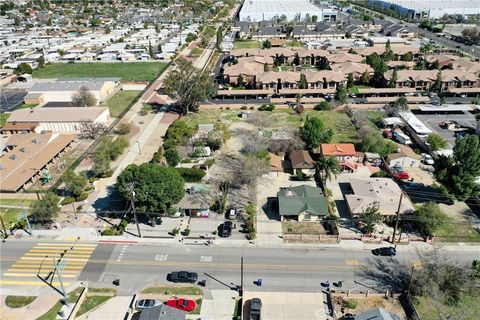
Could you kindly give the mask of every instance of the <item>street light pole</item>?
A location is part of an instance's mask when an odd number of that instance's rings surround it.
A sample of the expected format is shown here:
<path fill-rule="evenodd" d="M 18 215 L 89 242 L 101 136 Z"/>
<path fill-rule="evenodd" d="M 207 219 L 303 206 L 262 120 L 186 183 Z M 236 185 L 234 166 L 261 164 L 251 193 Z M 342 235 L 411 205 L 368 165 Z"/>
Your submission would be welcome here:
<path fill-rule="evenodd" d="M 399 220 L 400 213 L 403 196 L 403 192 L 401 192 L 399 202 L 397 211 L 396 216 L 396 221 L 392 238 L 392 244 L 395 244 L 396 233 L 397 231 Z"/>
<path fill-rule="evenodd" d="M 130 183 L 129 187 L 131 204 L 134 217 L 135 223 L 137 227 L 138 237 L 141 238 L 142 238 L 141 232 L 138 221 L 137 213 L 135 207 L 135 197 L 134 184 L 132 183 Z"/>
<path fill-rule="evenodd" d="M 62 294 L 65 301 L 67 297 L 63 282 L 63 279 L 61 275 L 60 269 L 58 265 L 55 260 L 55 257 L 52 257 L 53 259 L 54 266 L 57 273 L 61 288 L 62 292 Z M 60 258 L 58 261 L 59 261 L 62 259 Z M 52 279 L 53 281 L 53 277 L 52 275 Z"/>

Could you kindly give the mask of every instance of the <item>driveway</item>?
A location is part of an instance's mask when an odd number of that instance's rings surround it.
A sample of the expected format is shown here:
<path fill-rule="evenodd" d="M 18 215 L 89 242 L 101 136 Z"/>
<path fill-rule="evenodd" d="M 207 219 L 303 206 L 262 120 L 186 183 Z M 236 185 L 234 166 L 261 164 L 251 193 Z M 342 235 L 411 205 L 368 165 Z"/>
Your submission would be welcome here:
<path fill-rule="evenodd" d="M 325 304 L 324 294 L 322 293 L 285 292 L 245 292 L 244 296 L 243 319 L 249 319 L 249 314 L 250 300 L 253 298 L 260 298 L 262 302 L 262 307 L 261 316 L 262 320 L 289 320 L 293 319 L 300 320 L 322 320 L 327 319 Z"/>

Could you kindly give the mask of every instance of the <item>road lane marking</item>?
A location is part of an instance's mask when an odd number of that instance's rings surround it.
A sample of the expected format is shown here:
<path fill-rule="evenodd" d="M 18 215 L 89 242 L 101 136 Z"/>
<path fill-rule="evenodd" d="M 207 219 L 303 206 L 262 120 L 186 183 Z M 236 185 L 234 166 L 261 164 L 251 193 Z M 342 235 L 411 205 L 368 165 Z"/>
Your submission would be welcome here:
<path fill-rule="evenodd" d="M 38 271 L 36 270 L 20 268 L 11 268 L 6 272 L 13 273 L 19 273 L 17 272 L 23 273 L 27 272 Z M 79 270 L 61 270 L 62 274 L 66 273 L 67 274 L 78 274 L 79 272 Z M 44 269 L 43 271 L 45 271 Z"/>
<path fill-rule="evenodd" d="M 19 258 L 22 260 L 38 260 L 40 261 L 46 259 L 43 257 L 34 257 L 24 256 Z M 86 262 L 90 259 L 80 258 L 68 258 L 68 263 L 73 262 Z M 51 257 L 54 258 L 56 257 Z"/>
<path fill-rule="evenodd" d="M 41 286 L 50 285 L 46 283 L 38 281 L 26 281 L 6 280 L 0 280 L 0 285 L 17 285 L 36 286 Z M 55 281 L 50 284 L 54 286 L 59 286 L 61 282 Z M 71 284 L 68 282 L 64 282 L 63 284 L 64 286 L 68 286 Z"/>
<path fill-rule="evenodd" d="M 162 255 L 158 254 L 155 256 L 155 260 L 158 261 L 167 261 L 168 257 L 168 255 Z"/>
<path fill-rule="evenodd" d="M 359 261 L 355 259 L 348 259 L 350 260 L 345 260 L 347 265 L 352 266 L 356 266 L 360 265 Z"/>
<path fill-rule="evenodd" d="M 200 258 L 200 262 L 211 262 L 213 261 L 213 257 L 211 256 L 201 256 Z"/>
<path fill-rule="evenodd" d="M 79 247 L 97 247 L 97 244 L 91 244 L 71 243 L 38 243 L 35 245 L 40 246 L 53 246 L 51 247 L 65 246 L 72 247 L 70 246 Z"/>
<path fill-rule="evenodd" d="M 35 265 L 27 264 L 15 264 L 10 268 L 26 268 L 35 269 L 39 269 L 40 264 Z M 66 265 L 64 268 L 64 270 L 73 269 L 82 269 L 84 268 L 84 264 L 83 266 L 79 265 L 74 266 L 70 265 Z M 46 265 L 48 264 L 43 264 L 42 267 L 46 267 L 47 266 L 51 267 L 54 265 L 52 264 Z"/>
<path fill-rule="evenodd" d="M 25 273 L 4 273 L 3 276 L 6 277 L 36 277 L 37 275 L 37 273 L 23 274 Z M 76 277 L 76 273 L 75 275 L 65 274 L 62 273 L 62 277 L 69 278 L 74 278 Z"/>
<path fill-rule="evenodd" d="M 38 247 L 34 247 L 28 252 L 62 252 L 65 250 L 69 251 L 69 250 L 62 247 L 63 248 L 48 248 Z M 73 247 L 75 248 L 70 251 L 83 252 L 89 253 L 87 252 L 92 252 L 96 249 L 94 248 L 81 248 Z"/>
<path fill-rule="evenodd" d="M 60 253 L 58 254 L 51 254 L 47 255 L 43 253 L 25 253 L 24 256 L 35 257 L 44 257 L 46 256 L 60 258 Z M 77 258 L 88 258 L 92 255 L 89 254 L 75 253 L 66 253 L 65 255 L 64 253 L 64 258 L 70 258 L 68 257 Z"/>

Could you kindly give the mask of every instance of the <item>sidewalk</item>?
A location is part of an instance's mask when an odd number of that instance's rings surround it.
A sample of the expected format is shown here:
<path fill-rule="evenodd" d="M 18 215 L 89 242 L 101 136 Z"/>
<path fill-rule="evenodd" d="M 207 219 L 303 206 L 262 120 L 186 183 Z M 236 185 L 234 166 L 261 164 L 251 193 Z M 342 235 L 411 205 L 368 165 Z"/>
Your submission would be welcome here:
<path fill-rule="evenodd" d="M 123 319 L 125 315 L 128 311 L 132 296 L 115 296 L 107 301 L 102 305 L 96 309 L 86 315 L 82 315 L 76 319 L 100 320 Z"/>
<path fill-rule="evenodd" d="M 56 304 L 59 299 L 59 296 L 53 295 L 43 295 L 39 296 L 30 304 L 24 307 L 20 308 L 10 308 L 5 305 L 6 294 L 5 295 L 0 296 L 0 318 L 3 320 L 15 320 L 34 319 L 38 318 L 47 312 Z"/>
<path fill-rule="evenodd" d="M 208 297 L 208 290 L 205 294 L 203 299 L 201 312 L 200 316 L 206 319 L 225 320 L 231 320 L 234 311 L 236 299 L 238 297 L 238 293 L 236 291 L 228 290 L 210 290 L 209 292 L 212 297 Z"/>

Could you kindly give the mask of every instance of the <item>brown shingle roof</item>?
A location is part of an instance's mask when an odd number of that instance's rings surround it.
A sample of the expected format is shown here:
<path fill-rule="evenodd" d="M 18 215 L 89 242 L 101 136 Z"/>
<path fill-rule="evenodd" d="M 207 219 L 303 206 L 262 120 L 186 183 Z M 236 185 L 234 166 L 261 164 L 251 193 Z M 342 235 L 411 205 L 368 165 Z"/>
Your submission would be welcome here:
<path fill-rule="evenodd" d="M 271 153 L 269 153 L 270 161 L 270 171 L 273 172 L 279 172 L 283 171 L 283 169 L 281 157 L 275 154 Z"/>
<path fill-rule="evenodd" d="M 315 165 L 315 162 L 311 157 L 308 151 L 304 150 L 295 150 L 290 153 L 290 159 L 292 166 L 293 169 L 314 169 Z"/>

